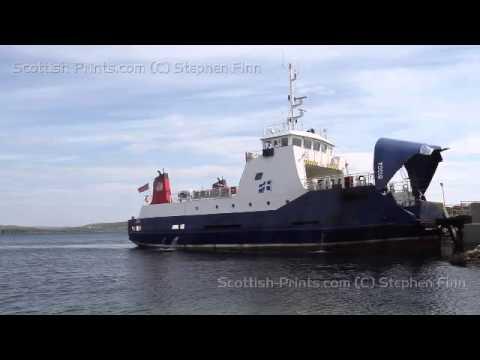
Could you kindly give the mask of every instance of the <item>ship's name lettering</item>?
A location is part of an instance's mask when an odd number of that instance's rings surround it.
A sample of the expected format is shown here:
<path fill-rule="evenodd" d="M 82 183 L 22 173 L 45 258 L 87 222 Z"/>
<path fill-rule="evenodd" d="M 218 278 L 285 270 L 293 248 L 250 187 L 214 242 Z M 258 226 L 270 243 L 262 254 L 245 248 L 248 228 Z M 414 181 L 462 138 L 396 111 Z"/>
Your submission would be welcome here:
<path fill-rule="evenodd" d="M 384 174 L 383 169 L 383 162 L 379 162 L 377 166 L 377 177 L 379 180 L 383 179 Z"/>

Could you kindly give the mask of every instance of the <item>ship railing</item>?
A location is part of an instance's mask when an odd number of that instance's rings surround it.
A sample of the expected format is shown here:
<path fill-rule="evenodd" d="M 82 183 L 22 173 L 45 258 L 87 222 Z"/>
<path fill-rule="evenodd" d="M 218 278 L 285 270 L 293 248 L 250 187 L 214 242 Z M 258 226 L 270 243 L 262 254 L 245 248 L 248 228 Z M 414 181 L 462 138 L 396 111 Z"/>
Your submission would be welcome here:
<path fill-rule="evenodd" d="M 374 185 L 374 177 L 373 173 L 355 173 L 357 174 L 341 175 L 334 175 L 311 178 L 304 179 L 304 187 L 311 191 L 317 191 L 328 190 L 334 188 L 352 188 L 356 187 Z"/>
<path fill-rule="evenodd" d="M 387 192 L 391 194 L 399 205 L 403 207 L 407 207 L 414 206 L 416 201 L 412 191 L 410 181 L 407 179 L 397 181 L 391 181 L 387 186 Z"/>
<path fill-rule="evenodd" d="M 236 196 L 238 189 L 237 187 L 223 187 L 225 188 L 206 189 L 189 191 L 187 190 L 174 193 L 172 195 L 173 202 L 178 203 L 201 200 L 204 199 L 210 199 L 231 198 Z"/>
<path fill-rule="evenodd" d="M 326 190 L 334 188 L 351 188 L 373 185 L 375 184 L 374 173 L 354 173 L 356 174 L 340 175 L 335 175 L 310 178 L 304 180 L 304 186 L 309 190 L 313 191 Z M 409 200 L 413 199 L 412 191 L 409 179 L 405 179 L 400 181 L 393 181 L 388 184 L 387 191 L 400 198 L 405 198 Z"/>
<path fill-rule="evenodd" d="M 389 182 L 387 186 L 387 190 L 392 193 L 406 193 L 404 192 L 411 193 L 412 191 L 409 179 L 403 179 L 405 180 L 393 181 Z"/>

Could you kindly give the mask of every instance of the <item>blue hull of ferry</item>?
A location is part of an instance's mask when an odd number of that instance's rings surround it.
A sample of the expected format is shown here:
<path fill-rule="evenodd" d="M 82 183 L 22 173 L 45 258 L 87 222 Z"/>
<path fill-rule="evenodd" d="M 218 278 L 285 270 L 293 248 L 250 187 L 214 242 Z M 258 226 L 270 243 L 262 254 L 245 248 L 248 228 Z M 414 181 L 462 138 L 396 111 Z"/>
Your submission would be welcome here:
<path fill-rule="evenodd" d="M 308 192 L 295 200 L 274 211 L 201 215 L 137 219 L 129 220 L 129 239 L 139 246 L 152 247 L 167 247 L 172 245 L 180 249 L 282 249 L 312 249 L 339 248 L 388 243 L 394 244 L 408 244 L 418 248 L 439 242 L 440 232 L 435 224 L 436 219 L 445 217 L 441 207 L 425 201 L 417 201 L 414 206 L 407 208 L 399 206 L 391 194 L 381 195 L 373 185 L 348 189 L 336 189 Z M 184 229 L 172 230 L 172 224 L 186 224 Z"/>

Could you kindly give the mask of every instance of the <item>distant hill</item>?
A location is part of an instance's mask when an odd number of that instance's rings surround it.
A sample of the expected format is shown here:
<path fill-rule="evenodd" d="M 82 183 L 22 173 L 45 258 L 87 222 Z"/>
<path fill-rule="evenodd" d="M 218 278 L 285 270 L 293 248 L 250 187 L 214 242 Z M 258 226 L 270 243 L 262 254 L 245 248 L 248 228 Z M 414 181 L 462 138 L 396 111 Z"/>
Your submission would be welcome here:
<path fill-rule="evenodd" d="M 123 233 L 127 232 L 127 222 L 116 222 L 114 223 L 98 223 L 75 227 L 32 227 L 8 225 L 0 225 L 0 235 L 13 234 L 46 234 L 69 233 Z"/>

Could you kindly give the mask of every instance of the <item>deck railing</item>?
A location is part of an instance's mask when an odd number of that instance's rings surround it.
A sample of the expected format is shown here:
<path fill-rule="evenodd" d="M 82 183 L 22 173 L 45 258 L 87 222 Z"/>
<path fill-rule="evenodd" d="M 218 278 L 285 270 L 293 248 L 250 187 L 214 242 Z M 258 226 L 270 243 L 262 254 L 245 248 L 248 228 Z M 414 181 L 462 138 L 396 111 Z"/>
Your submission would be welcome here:
<path fill-rule="evenodd" d="M 322 191 L 337 188 L 353 188 L 365 186 L 375 185 L 374 173 L 358 173 L 356 174 L 333 176 L 327 176 L 305 179 L 304 182 L 304 187 L 310 191 Z M 412 193 L 411 186 L 409 180 L 406 179 L 401 181 L 393 181 L 388 184 L 387 191 L 392 194 L 398 204 L 402 206 L 411 206 L 415 203 L 415 199 Z"/>
<path fill-rule="evenodd" d="M 201 190 L 172 192 L 171 200 L 172 199 L 171 203 L 180 203 L 194 201 L 204 199 L 210 199 L 231 198 L 236 196 L 238 191 L 238 187 L 225 187 L 227 188 L 222 188 Z M 151 204 L 151 195 L 146 195 L 144 200 L 146 204 Z"/>
<path fill-rule="evenodd" d="M 200 190 L 188 191 L 183 191 L 172 194 L 172 202 L 180 203 L 185 202 L 194 201 L 204 199 L 212 199 L 231 198 L 237 195 L 238 187 L 226 187 L 224 188 L 220 188 Z"/>
<path fill-rule="evenodd" d="M 305 188 L 311 191 L 315 191 L 328 190 L 334 188 L 351 188 L 355 187 L 373 185 L 374 183 L 374 175 L 371 173 L 356 173 L 358 174 L 342 175 L 339 176 L 335 175 L 318 177 L 305 179 L 303 183 Z"/>

